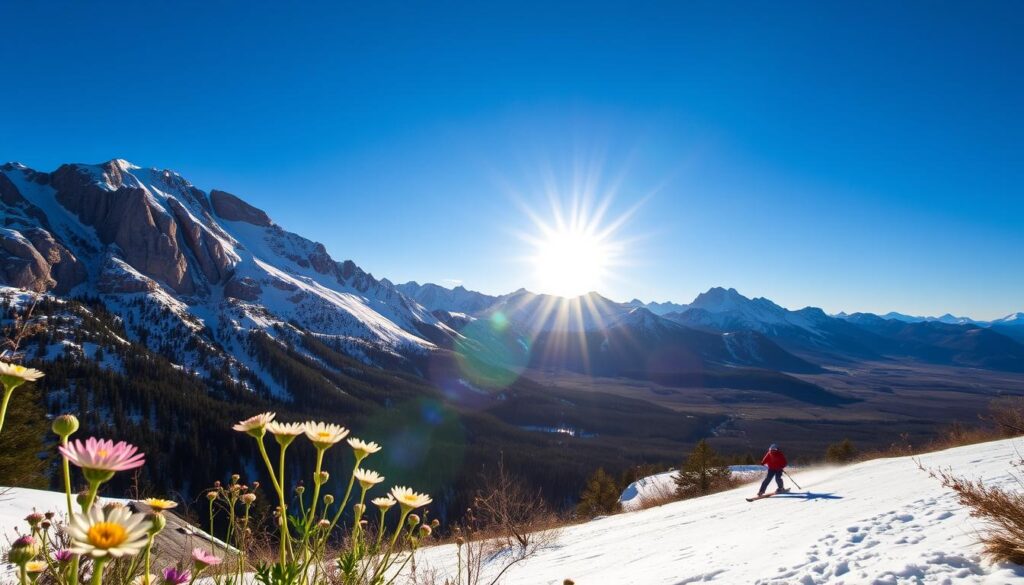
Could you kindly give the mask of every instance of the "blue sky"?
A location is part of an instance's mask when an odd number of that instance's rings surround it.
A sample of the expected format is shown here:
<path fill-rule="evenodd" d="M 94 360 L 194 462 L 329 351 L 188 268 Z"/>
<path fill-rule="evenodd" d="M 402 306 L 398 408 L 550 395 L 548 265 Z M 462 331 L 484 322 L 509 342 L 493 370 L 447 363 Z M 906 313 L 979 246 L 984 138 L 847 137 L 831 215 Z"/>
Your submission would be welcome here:
<path fill-rule="evenodd" d="M 68 1 L 6 5 L 0 114 L 0 157 L 48 170 L 63 162 L 97 162 L 120 156 L 142 165 L 176 169 L 203 189 L 218 187 L 244 196 L 291 230 L 325 243 L 332 254 L 396 281 L 463 282 L 467 287 L 497 294 L 521 287 L 539 289 L 520 233 L 533 230 L 522 205 L 546 214 L 545 184 L 568 190 L 580 170 L 600 178 L 597 189 L 614 191 L 611 217 L 641 205 L 615 236 L 626 243 L 621 264 L 601 292 L 613 298 L 687 301 L 710 286 L 723 285 L 788 306 L 933 314 L 948 312 L 988 319 L 1024 309 L 1024 126 L 1019 108 L 1024 101 L 1024 7 L 1012 2 L 666 3 L 305 3 L 301 5 L 221 2 L 87 3 Z"/>

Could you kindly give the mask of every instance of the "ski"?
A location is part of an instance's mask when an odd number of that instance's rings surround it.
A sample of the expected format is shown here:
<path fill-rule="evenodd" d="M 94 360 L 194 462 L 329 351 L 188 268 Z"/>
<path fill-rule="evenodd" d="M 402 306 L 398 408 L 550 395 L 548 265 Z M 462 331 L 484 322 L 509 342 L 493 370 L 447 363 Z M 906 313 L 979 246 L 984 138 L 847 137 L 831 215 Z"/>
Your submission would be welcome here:
<path fill-rule="evenodd" d="M 746 498 L 746 501 L 750 502 L 771 497 L 775 495 L 788 493 L 791 491 L 788 489 L 782 490 L 757 496 Z"/>

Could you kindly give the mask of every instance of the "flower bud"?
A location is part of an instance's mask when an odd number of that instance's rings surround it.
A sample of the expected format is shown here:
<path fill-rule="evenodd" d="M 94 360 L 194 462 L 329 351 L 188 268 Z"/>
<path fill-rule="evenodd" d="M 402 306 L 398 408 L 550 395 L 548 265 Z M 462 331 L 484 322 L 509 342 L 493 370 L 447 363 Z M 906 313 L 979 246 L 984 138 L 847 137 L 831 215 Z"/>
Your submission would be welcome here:
<path fill-rule="evenodd" d="M 84 492 L 79 492 L 76 496 L 76 502 L 80 507 L 84 507 L 88 503 L 89 495 L 87 492 L 83 491 Z"/>
<path fill-rule="evenodd" d="M 68 437 L 76 432 L 80 426 L 78 418 L 71 414 L 66 414 L 56 417 L 53 421 L 51 427 L 52 431 L 63 439 Z"/>
<path fill-rule="evenodd" d="M 298 485 L 295 489 L 295 493 L 300 496 L 304 494 L 305 489 L 303 485 Z"/>
<path fill-rule="evenodd" d="M 47 511 L 44 515 L 47 520 L 51 520 L 55 517 L 55 513 L 51 511 Z"/>
<path fill-rule="evenodd" d="M 34 512 L 26 516 L 24 520 L 34 529 L 38 527 L 45 518 L 46 517 L 42 514 Z"/>
<path fill-rule="evenodd" d="M 331 527 L 331 522 L 325 519 L 321 519 L 318 523 L 318 527 L 325 530 Z"/>
<path fill-rule="evenodd" d="M 358 503 L 353 506 L 354 513 L 358 516 L 362 515 L 365 511 L 365 505 L 360 503 Z"/>
<path fill-rule="evenodd" d="M 419 527 L 419 534 L 420 538 L 426 538 L 432 535 L 432 526 L 424 524 Z"/>
<path fill-rule="evenodd" d="M 233 484 L 237 483 L 240 479 L 240 475 L 238 474 L 232 474 L 231 477 L 231 483 Z"/>
<path fill-rule="evenodd" d="M 329 506 L 333 503 L 335 499 L 333 495 L 330 494 L 326 494 L 323 498 L 323 499 L 325 506 Z"/>
<path fill-rule="evenodd" d="M 165 516 L 160 513 L 153 512 L 146 515 L 147 519 L 152 522 L 149 532 L 150 536 L 154 536 L 160 532 L 165 528 L 167 521 Z"/>
<path fill-rule="evenodd" d="M 206 498 L 211 502 L 217 498 L 217 492 L 213 490 L 206 492 Z"/>
<path fill-rule="evenodd" d="M 458 548 L 465 544 L 465 541 L 463 537 L 459 536 L 455 538 L 455 542 Z"/>
<path fill-rule="evenodd" d="M 43 520 L 40 524 L 40 528 L 45 531 L 50 529 L 52 525 L 50 521 L 48 520 Z"/>
<path fill-rule="evenodd" d="M 314 477 L 314 481 L 315 481 L 322 485 L 328 481 L 329 477 L 329 472 L 325 471 L 321 471 L 318 475 Z"/>
<path fill-rule="evenodd" d="M 40 545 L 38 541 L 31 536 L 23 536 L 14 541 L 8 553 L 8 561 L 14 565 L 22 566 L 33 559 L 40 552 Z"/>
<path fill-rule="evenodd" d="M 414 513 L 409 515 L 407 519 L 408 525 L 411 527 L 418 525 L 420 522 L 420 516 Z"/>
<path fill-rule="evenodd" d="M 220 480 L 216 480 L 214 483 L 214 487 L 216 488 L 220 488 L 222 485 L 221 481 Z"/>
<path fill-rule="evenodd" d="M 256 494 L 252 493 L 247 493 L 241 496 L 241 501 L 247 505 L 251 505 L 256 499 Z"/>

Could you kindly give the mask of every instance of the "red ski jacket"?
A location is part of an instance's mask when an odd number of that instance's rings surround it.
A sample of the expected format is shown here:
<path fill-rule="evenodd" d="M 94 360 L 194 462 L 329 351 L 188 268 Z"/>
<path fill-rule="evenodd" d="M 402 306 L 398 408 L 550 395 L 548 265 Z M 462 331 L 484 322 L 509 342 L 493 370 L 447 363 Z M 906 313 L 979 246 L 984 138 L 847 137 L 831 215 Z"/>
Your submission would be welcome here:
<path fill-rule="evenodd" d="M 784 455 L 779 449 L 775 451 L 768 451 L 761 461 L 762 465 L 766 465 L 769 470 L 783 470 L 787 465 L 787 461 Z"/>

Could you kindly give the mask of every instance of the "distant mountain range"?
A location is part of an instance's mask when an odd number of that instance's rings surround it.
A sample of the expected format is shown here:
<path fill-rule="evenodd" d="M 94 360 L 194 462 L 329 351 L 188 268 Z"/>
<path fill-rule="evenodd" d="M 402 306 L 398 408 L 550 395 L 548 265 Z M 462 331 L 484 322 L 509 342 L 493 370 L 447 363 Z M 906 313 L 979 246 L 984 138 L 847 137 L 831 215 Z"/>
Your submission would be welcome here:
<path fill-rule="evenodd" d="M 280 227 L 263 211 L 222 190 L 202 191 L 173 171 L 141 168 L 121 159 L 97 165 L 67 164 L 52 172 L 40 172 L 13 162 L 0 167 L 0 284 L 70 298 L 97 298 L 124 319 L 129 330 L 188 370 L 209 373 L 227 371 L 237 378 L 259 380 L 276 395 L 290 395 L 255 359 L 246 338 L 257 331 L 284 342 L 294 330 L 308 333 L 361 362 L 415 372 L 432 352 L 458 349 L 467 327 L 479 320 L 501 317 L 521 336 L 526 367 L 564 368 L 594 373 L 681 379 L 700 372 L 702 383 L 739 372 L 808 373 L 836 360 L 905 358 L 958 366 L 1024 371 L 1024 312 L 988 323 L 948 315 L 938 318 L 859 314 L 830 316 L 816 307 L 788 310 L 765 298 L 747 298 L 734 289 L 712 288 L 689 303 L 614 302 L 594 292 L 570 300 L 521 290 L 498 296 L 428 283 L 395 284 L 372 276 L 350 260 L 335 261 L 323 246 Z M 218 362 L 199 357 L 194 338 L 200 339 L 222 357 Z"/>

